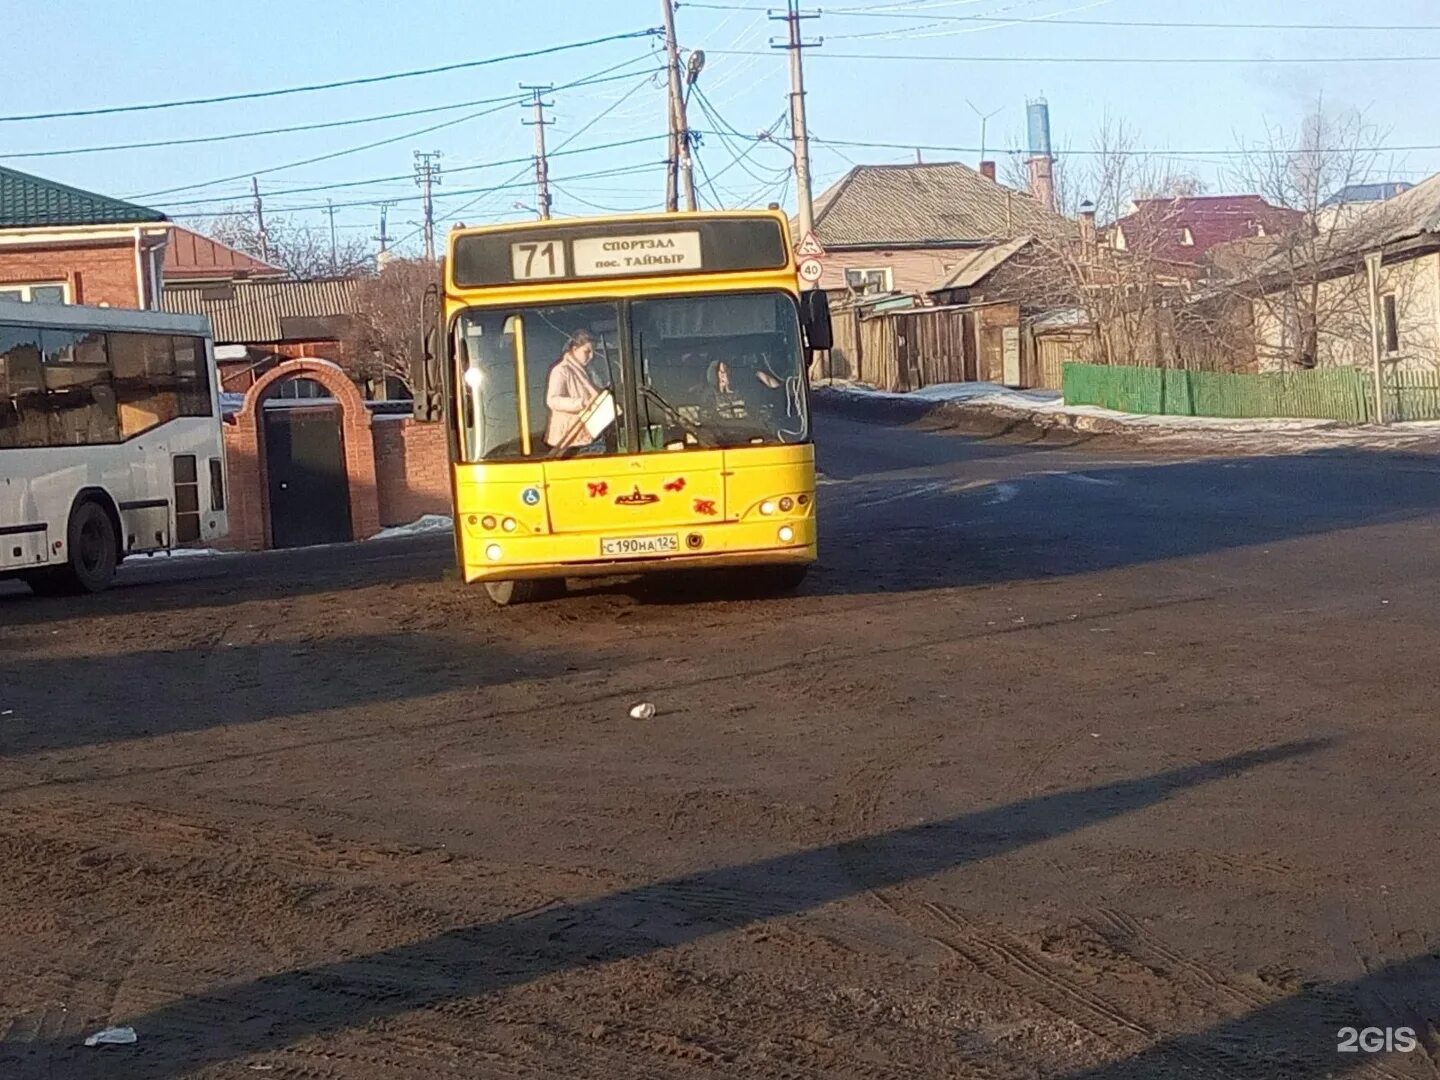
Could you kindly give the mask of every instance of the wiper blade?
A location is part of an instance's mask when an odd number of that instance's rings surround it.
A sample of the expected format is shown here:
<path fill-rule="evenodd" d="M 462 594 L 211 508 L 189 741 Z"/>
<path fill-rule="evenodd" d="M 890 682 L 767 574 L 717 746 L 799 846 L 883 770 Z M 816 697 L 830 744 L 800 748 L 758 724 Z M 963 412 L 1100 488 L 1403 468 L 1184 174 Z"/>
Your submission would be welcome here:
<path fill-rule="evenodd" d="M 697 425 L 693 425 L 675 408 L 671 405 L 652 386 L 641 384 L 640 391 L 651 398 L 680 426 L 685 429 L 687 433 L 692 434 L 700 445 L 705 446 L 704 433 Z"/>

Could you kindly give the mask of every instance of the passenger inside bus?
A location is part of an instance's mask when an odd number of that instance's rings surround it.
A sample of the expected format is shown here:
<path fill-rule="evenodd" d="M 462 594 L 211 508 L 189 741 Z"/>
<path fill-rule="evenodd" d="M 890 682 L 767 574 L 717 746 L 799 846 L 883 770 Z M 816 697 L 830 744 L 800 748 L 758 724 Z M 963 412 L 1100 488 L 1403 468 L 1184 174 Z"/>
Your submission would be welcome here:
<path fill-rule="evenodd" d="M 595 356 L 594 339 L 589 330 L 579 329 L 568 338 L 560 357 L 551 368 L 547 379 L 546 402 L 550 414 L 544 441 L 552 450 L 563 451 L 595 442 L 586 426 L 585 415 L 603 391 L 592 381 L 588 368 Z"/>

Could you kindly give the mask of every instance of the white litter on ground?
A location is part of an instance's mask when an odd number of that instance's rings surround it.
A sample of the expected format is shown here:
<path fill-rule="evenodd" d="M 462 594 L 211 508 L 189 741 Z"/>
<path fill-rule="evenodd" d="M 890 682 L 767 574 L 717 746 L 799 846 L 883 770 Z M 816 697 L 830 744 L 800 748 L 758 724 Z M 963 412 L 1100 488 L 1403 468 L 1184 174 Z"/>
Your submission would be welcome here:
<path fill-rule="evenodd" d="M 84 1046 L 91 1047 L 102 1045 L 129 1045 L 137 1042 L 138 1037 L 133 1027 L 114 1027 L 103 1029 L 87 1037 L 84 1042 Z"/>
<path fill-rule="evenodd" d="M 1090 419 L 1134 429 L 1138 433 L 1188 435 L 1207 434 L 1294 437 L 1333 445 L 1380 446 L 1440 437 L 1440 421 L 1399 422 L 1386 425 L 1348 425 L 1335 420 L 1292 418 L 1254 419 L 1134 414 L 1085 405 L 1066 405 L 1059 390 L 1018 390 L 985 382 L 938 384 L 910 393 L 885 392 L 864 384 L 837 380 L 833 383 L 822 383 L 817 387 L 860 398 L 951 404 L 1069 418 L 1076 429 L 1085 430 Z"/>
<path fill-rule="evenodd" d="M 453 519 L 447 515 L 427 514 L 409 524 L 386 528 L 368 539 L 373 540 L 393 539 L 449 532 L 453 529 Z"/>
<path fill-rule="evenodd" d="M 210 548 L 195 548 L 184 547 L 180 548 L 173 548 L 162 554 L 166 557 L 175 558 L 214 557 L 239 554 L 239 553 Z M 158 557 L 162 553 L 156 553 Z"/>
<path fill-rule="evenodd" d="M 629 714 L 632 719 L 639 720 L 648 720 L 653 718 L 656 712 L 656 708 L 654 704 L 647 702 L 635 705 L 630 709 Z"/>

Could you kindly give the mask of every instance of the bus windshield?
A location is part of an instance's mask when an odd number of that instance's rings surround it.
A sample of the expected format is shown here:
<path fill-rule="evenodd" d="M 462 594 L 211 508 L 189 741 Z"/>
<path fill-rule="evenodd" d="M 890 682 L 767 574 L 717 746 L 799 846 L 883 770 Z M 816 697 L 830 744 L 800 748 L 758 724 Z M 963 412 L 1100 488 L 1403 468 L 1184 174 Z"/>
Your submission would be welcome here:
<path fill-rule="evenodd" d="M 778 292 L 714 294 L 496 309 L 470 309 L 457 322 L 458 398 L 466 461 L 496 461 L 795 443 L 809 438 L 797 308 L 792 297 Z"/>

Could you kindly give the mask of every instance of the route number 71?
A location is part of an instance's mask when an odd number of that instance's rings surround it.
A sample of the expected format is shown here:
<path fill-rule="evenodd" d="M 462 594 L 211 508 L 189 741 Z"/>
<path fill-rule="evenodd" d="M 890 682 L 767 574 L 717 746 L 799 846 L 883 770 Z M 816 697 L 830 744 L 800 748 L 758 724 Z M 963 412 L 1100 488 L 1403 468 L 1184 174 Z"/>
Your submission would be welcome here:
<path fill-rule="evenodd" d="M 521 243 L 512 245 L 512 274 L 515 280 L 532 280 L 564 277 L 564 248 L 558 241 L 550 241 L 543 243 Z"/>

